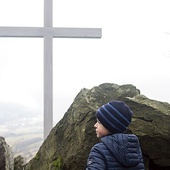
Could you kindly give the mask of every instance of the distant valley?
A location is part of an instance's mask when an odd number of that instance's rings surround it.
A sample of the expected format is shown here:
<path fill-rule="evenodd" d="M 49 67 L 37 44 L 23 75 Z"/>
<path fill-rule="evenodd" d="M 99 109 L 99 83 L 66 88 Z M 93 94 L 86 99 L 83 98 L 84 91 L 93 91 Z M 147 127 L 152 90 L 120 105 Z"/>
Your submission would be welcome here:
<path fill-rule="evenodd" d="M 31 158 L 35 156 L 36 153 L 41 145 L 43 141 L 43 113 L 40 111 L 33 109 L 25 107 L 26 106 L 19 105 L 12 103 L 5 103 L 1 102 L 0 105 L 0 136 L 4 137 L 7 143 L 12 149 L 14 156 L 20 155 L 24 157 L 26 163 L 27 162 L 31 159 Z"/>

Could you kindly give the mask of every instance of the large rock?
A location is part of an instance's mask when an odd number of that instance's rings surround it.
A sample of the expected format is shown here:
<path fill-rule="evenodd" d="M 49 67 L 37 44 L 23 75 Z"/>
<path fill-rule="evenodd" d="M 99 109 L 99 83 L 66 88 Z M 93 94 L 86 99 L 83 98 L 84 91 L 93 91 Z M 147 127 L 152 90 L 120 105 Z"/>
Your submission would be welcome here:
<path fill-rule="evenodd" d="M 151 100 L 140 94 L 140 92 L 134 85 L 124 85 L 120 86 L 115 84 L 111 84 L 107 83 L 91 89 L 82 89 L 76 97 L 74 101 L 59 123 L 52 129 L 49 135 L 40 148 L 36 155 L 26 166 L 26 170 L 50 170 L 54 169 L 73 170 L 84 170 L 86 165 L 86 161 L 91 148 L 98 141 L 93 127 L 96 120 L 95 115 L 96 109 L 102 105 L 112 100 L 121 100 L 126 102 L 134 112 L 132 123 L 129 127 L 128 131 L 135 134 L 139 137 L 144 158 L 147 169 L 161 170 L 170 169 L 170 121 L 169 117 L 170 111 L 170 104 Z"/>
<path fill-rule="evenodd" d="M 6 142 L 4 138 L 2 137 L 0 137 L 0 170 L 13 170 L 14 168 L 14 159 L 13 154 L 10 147 L 9 146 Z"/>

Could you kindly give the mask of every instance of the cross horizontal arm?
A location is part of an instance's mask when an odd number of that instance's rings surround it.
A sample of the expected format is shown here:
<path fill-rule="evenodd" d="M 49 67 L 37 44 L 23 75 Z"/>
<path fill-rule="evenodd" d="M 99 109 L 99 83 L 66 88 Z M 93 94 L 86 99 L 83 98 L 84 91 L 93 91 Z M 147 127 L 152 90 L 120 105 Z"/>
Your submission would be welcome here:
<path fill-rule="evenodd" d="M 101 28 L 61 28 L 63 27 L 59 28 L 52 27 L 54 28 L 44 27 L 0 27 L 0 37 L 38 37 L 51 36 L 55 38 L 101 38 L 102 30 Z"/>

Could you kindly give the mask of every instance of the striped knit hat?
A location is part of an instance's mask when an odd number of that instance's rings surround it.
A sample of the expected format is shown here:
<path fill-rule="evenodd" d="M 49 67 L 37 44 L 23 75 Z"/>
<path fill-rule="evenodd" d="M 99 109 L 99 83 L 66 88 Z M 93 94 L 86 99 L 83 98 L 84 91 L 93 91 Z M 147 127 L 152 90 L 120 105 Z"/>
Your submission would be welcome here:
<path fill-rule="evenodd" d="M 124 102 L 120 101 L 112 101 L 102 106 L 97 110 L 96 115 L 97 119 L 101 122 L 102 125 L 112 133 L 123 133 L 126 129 L 127 127 L 131 122 L 133 112 L 130 109 Z"/>

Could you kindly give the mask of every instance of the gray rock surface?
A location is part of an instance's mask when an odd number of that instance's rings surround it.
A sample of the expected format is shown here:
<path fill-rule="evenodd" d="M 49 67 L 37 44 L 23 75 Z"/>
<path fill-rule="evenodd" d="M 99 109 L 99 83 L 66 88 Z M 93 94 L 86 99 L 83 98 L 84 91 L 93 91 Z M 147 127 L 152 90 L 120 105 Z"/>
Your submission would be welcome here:
<path fill-rule="evenodd" d="M 90 89 L 82 89 L 76 97 L 72 104 L 58 124 L 52 129 L 49 135 L 40 148 L 36 155 L 26 166 L 26 170 L 50 170 L 55 169 L 62 170 L 84 170 L 86 165 L 86 161 L 91 148 L 98 141 L 93 127 L 96 120 L 95 115 L 96 110 L 102 105 L 112 100 L 121 100 L 126 102 L 130 107 L 134 113 L 132 123 L 128 129 L 129 133 L 135 133 L 139 138 L 146 166 L 146 170 L 152 169 L 157 170 L 166 170 L 170 169 L 170 106 L 168 103 L 151 100 L 140 94 L 140 90 L 132 85 L 121 85 L 106 83 Z"/>
<path fill-rule="evenodd" d="M 14 159 L 13 154 L 10 147 L 9 146 L 6 142 L 4 138 L 2 137 L 0 137 L 0 170 L 13 170 L 14 168 Z"/>

